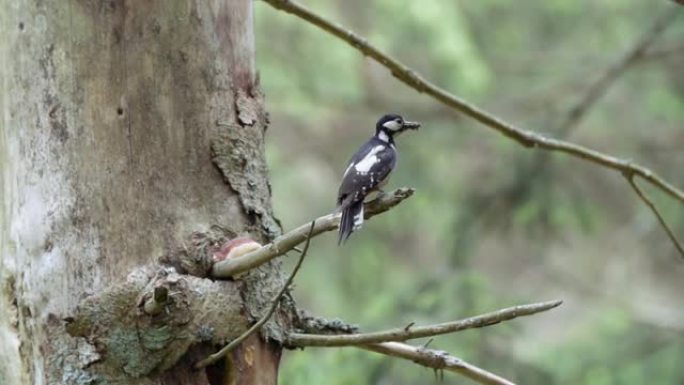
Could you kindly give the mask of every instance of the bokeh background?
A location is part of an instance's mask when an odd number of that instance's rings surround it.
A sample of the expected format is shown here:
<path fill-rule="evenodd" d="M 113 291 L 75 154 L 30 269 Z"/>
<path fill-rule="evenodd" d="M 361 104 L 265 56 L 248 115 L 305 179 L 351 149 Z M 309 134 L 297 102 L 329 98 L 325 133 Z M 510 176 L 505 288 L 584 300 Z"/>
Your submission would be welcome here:
<path fill-rule="evenodd" d="M 257 64 L 271 119 L 267 142 L 275 209 L 286 230 L 333 210 L 339 181 L 349 156 L 372 134 L 378 116 L 393 111 L 423 123 L 423 129 L 399 137 L 399 165 L 388 187 L 411 186 L 417 189 L 415 196 L 387 214 L 370 221 L 342 247 L 337 247 L 334 232 L 317 238 L 296 283 L 295 295 L 300 305 L 321 316 L 340 318 L 369 330 L 448 321 L 512 305 L 559 298 L 566 302 L 557 310 L 483 329 L 436 338 L 431 345 L 523 384 L 684 384 L 684 264 L 653 216 L 620 175 L 563 155 L 546 156 L 517 144 L 399 83 L 385 70 L 340 41 L 294 17 L 256 1 Z M 305 5 L 356 31 L 445 88 L 519 126 L 575 142 L 649 166 L 681 188 L 684 183 L 684 15 L 675 20 L 644 56 L 634 62 L 579 124 L 560 134 L 553 130 L 599 76 L 638 40 L 669 4 L 665 1 L 619 0 L 480 1 L 310 0 Z M 310 350 L 286 353 L 281 372 L 282 384 L 414 384 L 436 382 L 432 371 L 404 361 L 350 348 Z M 684 240 L 684 206 L 644 185 L 680 238 Z M 444 384 L 469 383 L 467 379 L 447 373 Z"/>

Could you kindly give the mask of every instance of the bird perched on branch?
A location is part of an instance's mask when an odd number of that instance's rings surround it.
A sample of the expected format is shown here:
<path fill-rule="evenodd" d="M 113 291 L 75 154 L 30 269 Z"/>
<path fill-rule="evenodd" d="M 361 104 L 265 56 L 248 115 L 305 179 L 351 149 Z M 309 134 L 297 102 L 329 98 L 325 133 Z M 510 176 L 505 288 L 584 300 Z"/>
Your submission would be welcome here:
<path fill-rule="evenodd" d="M 408 129 L 419 129 L 420 123 L 405 121 L 401 116 L 394 114 L 387 114 L 379 119 L 376 125 L 376 134 L 362 145 L 352 157 L 344 173 L 342 182 L 338 192 L 337 203 L 337 210 L 342 212 L 339 228 L 339 237 L 338 244 L 342 244 L 351 234 L 355 230 L 360 228 L 364 220 L 363 203 L 366 196 L 373 192 L 379 191 L 387 182 L 390 174 L 397 162 L 397 152 L 394 140 L 395 136 Z"/>

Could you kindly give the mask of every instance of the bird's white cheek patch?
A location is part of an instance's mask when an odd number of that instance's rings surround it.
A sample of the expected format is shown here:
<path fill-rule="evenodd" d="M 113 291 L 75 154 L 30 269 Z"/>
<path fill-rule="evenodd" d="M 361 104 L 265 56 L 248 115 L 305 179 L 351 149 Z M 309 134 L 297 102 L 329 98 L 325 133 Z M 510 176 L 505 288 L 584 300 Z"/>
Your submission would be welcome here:
<path fill-rule="evenodd" d="M 384 122 L 383 126 L 390 130 L 395 131 L 397 131 L 402 128 L 402 125 L 399 123 L 395 121 L 389 121 L 385 123 Z"/>

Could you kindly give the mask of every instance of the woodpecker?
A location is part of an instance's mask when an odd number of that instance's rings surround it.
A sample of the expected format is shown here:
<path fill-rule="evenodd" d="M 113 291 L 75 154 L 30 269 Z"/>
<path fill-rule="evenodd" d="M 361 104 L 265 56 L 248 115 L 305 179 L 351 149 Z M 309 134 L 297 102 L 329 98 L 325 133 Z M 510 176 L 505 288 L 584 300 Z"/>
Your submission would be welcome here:
<path fill-rule="evenodd" d="M 397 159 L 397 152 L 394 137 L 407 129 L 419 129 L 420 123 L 406 121 L 400 116 L 396 114 L 386 114 L 377 121 L 375 134 L 357 150 L 350 160 L 344 173 L 337 197 L 337 210 L 342 212 L 339 228 L 339 235 L 338 244 L 343 244 L 354 230 L 358 230 L 362 226 L 364 219 L 363 205 L 365 197 L 373 192 L 379 191 L 388 181 L 389 175 L 396 165 Z"/>

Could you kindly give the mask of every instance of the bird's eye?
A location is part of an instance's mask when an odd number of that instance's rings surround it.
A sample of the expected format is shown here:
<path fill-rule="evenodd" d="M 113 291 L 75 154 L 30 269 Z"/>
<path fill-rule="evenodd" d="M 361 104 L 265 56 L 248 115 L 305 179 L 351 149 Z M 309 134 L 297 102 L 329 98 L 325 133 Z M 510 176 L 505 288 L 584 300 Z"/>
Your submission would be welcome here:
<path fill-rule="evenodd" d="M 399 118 L 395 120 L 396 123 L 401 124 L 402 124 L 402 120 L 403 119 Z"/>

